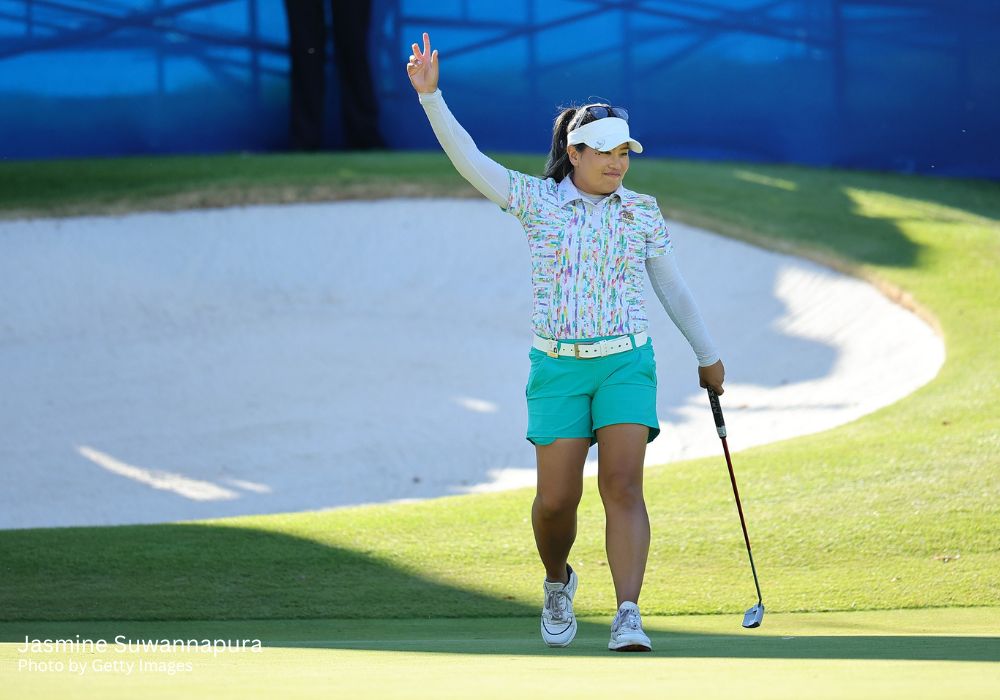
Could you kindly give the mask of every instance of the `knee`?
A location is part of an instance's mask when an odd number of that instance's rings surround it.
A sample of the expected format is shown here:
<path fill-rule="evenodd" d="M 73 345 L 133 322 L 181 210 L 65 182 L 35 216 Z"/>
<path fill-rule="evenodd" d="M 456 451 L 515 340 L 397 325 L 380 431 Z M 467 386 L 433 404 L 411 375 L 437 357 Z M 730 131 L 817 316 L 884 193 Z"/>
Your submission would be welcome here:
<path fill-rule="evenodd" d="M 537 514 L 544 519 L 558 519 L 575 513 L 581 499 L 582 494 L 570 492 L 563 492 L 559 493 L 536 493 L 535 508 Z"/>
<path fill-rule="evenodd" d="M 623 509 L 632 509 L 644 505 L 641 476 L 637 479 L 625 474 L 610 474 L 599 478 L 599 491 L 605 507 L 613 507 Z"/>

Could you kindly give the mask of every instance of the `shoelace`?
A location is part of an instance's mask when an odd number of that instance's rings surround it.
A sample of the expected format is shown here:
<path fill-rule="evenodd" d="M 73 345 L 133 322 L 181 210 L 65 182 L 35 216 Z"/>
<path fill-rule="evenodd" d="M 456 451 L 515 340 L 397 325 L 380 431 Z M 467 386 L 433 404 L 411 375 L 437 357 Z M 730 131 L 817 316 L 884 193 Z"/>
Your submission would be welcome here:
<path fill-rule="evenodd" d="M 569 597 L 564 588 L 557 590 L 549 590 L 546 595 L 545 608 L 549 613 L 553 621 L 566 621 L 568 618 L 567 614 L 569 603 Z"/>
<path fill-rule="evenodd" d="M 637 610 L 632 609 L 628 609 L 618 613 L 614 623 L 614 628 L 616 632 L 623 628 L 627 628 L 633 631 L 637 631 L 641 630 L 641 619 Z"/>

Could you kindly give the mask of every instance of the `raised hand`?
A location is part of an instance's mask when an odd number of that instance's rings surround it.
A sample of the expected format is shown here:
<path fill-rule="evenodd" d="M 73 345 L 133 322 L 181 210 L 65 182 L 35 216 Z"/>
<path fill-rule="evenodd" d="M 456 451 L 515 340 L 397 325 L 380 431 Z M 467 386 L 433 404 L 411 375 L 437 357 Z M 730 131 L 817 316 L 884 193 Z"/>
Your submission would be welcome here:
<path fill-rule="evenodd" d="M 436 49 L 431 53 L 429 34 L 424 31 L 423 36 L 424 48 L 422 52 L 415 42 L 411 47 L 413 52 L 410 56 L 406 69 L 411 84 L 418 93 L 433 93 L 437 88 L 439 73 L 439 66 Z"/>

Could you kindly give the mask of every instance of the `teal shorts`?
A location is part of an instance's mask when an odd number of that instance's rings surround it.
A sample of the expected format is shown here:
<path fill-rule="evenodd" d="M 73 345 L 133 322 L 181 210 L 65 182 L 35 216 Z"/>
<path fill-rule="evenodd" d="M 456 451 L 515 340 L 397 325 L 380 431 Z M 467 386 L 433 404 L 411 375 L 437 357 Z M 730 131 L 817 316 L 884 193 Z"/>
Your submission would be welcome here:
<path fill-rule="evenodd" d="M 595 431 L 605 425 L 620 423 L 638 423 L 649 427 L 647 443 L 652 442 L 660 431 L 656 410 L 656 365 L 652 339 L 648 338 L 643 346 L 603 357 L 581 358 L 560 355 L 554 358 L 533 346 L 529 349 L 530 369 L 525 390 L 528 412 L 527 440 L 536 445 L 549 445 L 557 438 L 590 438 L 592 447 L 597 441 Z M 561 342 L 592 342 L 619 336 L 603 336 L 589 339 L 565 339 Z"/>

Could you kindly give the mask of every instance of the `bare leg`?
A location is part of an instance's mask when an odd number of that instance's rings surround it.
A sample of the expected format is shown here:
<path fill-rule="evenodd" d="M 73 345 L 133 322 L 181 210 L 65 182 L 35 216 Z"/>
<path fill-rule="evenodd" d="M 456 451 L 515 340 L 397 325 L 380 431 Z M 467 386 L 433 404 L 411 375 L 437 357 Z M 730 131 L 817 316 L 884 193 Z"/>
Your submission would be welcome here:
<path fill-rule="evenodd" d="M 575 540 L 577 521 L 577 509 L 582 495 L 583 483 L 582 478 L 584 466 L 590 445 L 590 438 L 561 438 L 548 445 L 536 445 L 537 469 L 537 490 L 532 509 L 532 522 L 536 543 L 548 580 L 566 583 L 568 579 L 566 565 L 571 548 Z"/>
<path fill-rule="evenodd" d="M 604 426 L 596 431 L 599 453 L 599 488 L 606 514 L 606 550 L 619 606 L 625 601 L 638 602 L 648 555 L 650 539 L 650 527 L 642 489 L 643 465 L 649 429 L 643 424 L 623 423 Z"/>

